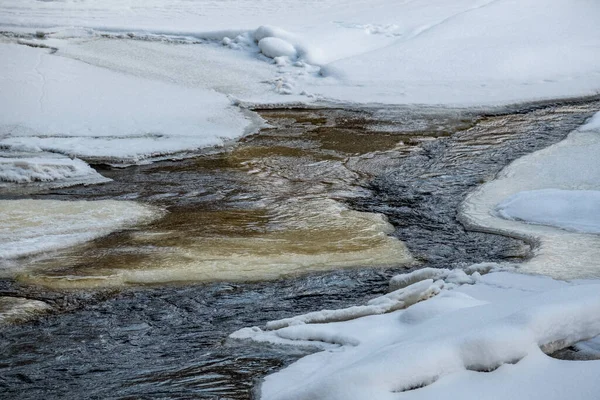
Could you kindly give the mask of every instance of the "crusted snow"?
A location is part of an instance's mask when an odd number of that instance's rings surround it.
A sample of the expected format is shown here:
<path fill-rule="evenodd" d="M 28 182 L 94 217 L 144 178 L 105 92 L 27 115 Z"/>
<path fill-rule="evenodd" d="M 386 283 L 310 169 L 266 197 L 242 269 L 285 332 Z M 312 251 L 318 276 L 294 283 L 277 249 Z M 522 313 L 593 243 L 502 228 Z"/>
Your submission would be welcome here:
<path fill-rule="evenodd" d="M 271 72 L 271 79 L 282 78 L 290 88 L 280 93 L 299 95 L 294 100 L 309 101 L 318 98 L 364 103 L 493 104 L 549 98 L 593 94 L 600 88 L 600 40 L 596 27 L 599 5 L 593 1 L 545 0 L 462 0 L 392 1 L 330 0 L 303 2 L 280 0 L 271 2 L 195 0 L 106 1 L 99 4 L 88 1 L 41 2 L 33 0 L 5 0 L 0 6 L 0 25 L 5 30 L 33 32 L 40 31 L 56 38 L 95 40 L 98 33 L 193 42 L 204 41 L 188 52 L 195 54 L 214 51 L 209 42 L 218 42 L 256 59 L 259 53 L 258 42 L 265 37 L 273 37 L 268 42 L 277 43 L 264 66 L 256 68 Z M 288 57 L 293 47 L 299 55 L 300 63 L 282 64 L 274 71 L 268 64 L 285 48 Z M 246 93 L 245 100 L 273 102 L 274 98 L 264 93 Z M 215 70 L 214 80 L 229 72 Z"/>
<path fill-rule="evenodd" d="M 75 159 L 57 154 L 43 152 L 39 149 L 30 149 L 23 151 L 15 151 L 0 152 L 0 188 L 7 191 L 16 189 L 19 184 L 38 184 L 43 183 L 45 187 L 61 187 L 79 184 L 85 184 L 106 182 L 111 180 L 102 176 L 82 160 Z"/>

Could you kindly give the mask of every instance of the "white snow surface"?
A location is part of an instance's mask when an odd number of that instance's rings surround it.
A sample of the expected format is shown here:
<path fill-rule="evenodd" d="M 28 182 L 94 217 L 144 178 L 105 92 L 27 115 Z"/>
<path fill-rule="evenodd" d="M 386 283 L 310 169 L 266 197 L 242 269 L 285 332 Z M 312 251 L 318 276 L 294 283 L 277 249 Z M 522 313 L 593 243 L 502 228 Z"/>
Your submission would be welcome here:
<path fill-rule="evenodd" d="M 7 152 L 8 157 L 4 157 L 0 153 L 0 188 L 9 187 L 13 184 L 33 183 L 42 182 L 51 182 L 56 186 L 67 186 L 82 183 L 97 183 L 110 181 L 110 179 L 103 177 L 82 160 L 74 159 L 56 154 L 40 152 L 19 152 L 11 154 Z"/>
<path fill-rule="evenodd" d="M 600 361 L 564 361 L 551 358 L 545 354 L 600 335 L 600 283 L 596 281 L 563 282 L 544 277 L 497 271 L 482 276 L 476 271 L 468 275 L 470 280 L 452 284 L 448 279 L 424 279 L 396 291 L 422 293 L 421 300 L 405 308 L 379 315 L 365 316 L 359 313 L 340 322 L 317 323 L 296 318 L 295 324 L 269 323 L 266 330 L 251 327 L 234 333 L 231 337 L 297 345 L 312 345 L 324 350 L 305 357 L 288 367 L 267 377 L 261 387 L 261 399 L 270 400 L 441 399 L 561 399 L 565 398 L 596 399 L 600 389 L 600 383 L 596 378 L 600 372 Z M 409 275 L 395 277 L 396 281 L 416 281 L 423 273 L 418 271 Z M 454 272 L 442 270 L 442 275 L 450 276 Z"/>
<path fill-rule="evenodd" d="M 550 189 L 519 192 L 500 203 L 497 207 L 498 214 L 503 218 L 553 226 L 573 231 L 600 234 L 600 191 L 579 190 L 581 191 Z"/>
<path fill-rule="evenodd" d="M 242 135 L 251 123 L 231 102 L 226 96 L 207 89 L 193 89 L 115 72 L 51 54 L 45 49 L 37 49 L 11 44 L 0 44 L 0 111 L 0 146 L 35 148 L 90 160 L 111 160 L 137 163 L 147 158 L 214 145 Z"/>
<path fill-rule="evenodd" d="M 600 160 L 597 155 L 600 151 L 600 112 L 585 125 L 571 133 L 565 140 L 547 148 L 522 157 L 509 165 L 494 180 L 483 185 L 470 195 L 461 206 L 460 218 L 468 226 L 475 229 L 505 234 L 525 239 L 535 244 L 533 258 L 520 265 L 522 271 L 548 275 L 560 279 L 600 277 L 600 238 L 598 234 L 598 192 L 600 188 Z"/>
<path fill-rule="evenodd" d="M 13 258 L 65 248 L 97 238 L 119 230 L 150 221 L 161 215 L 159 211 L 147 206 L 133 202 L 108 200 L 98 201 L 19 200 L 2 200 L 0 204 L 0 213 L 2 220 L 0 227 L 0 260 Z M 11 265 L 7 263 L 8 270 L 12 275 Z"/>
<path fill-rule="evenodd" d="M 193 41 L 202 40 L 220 43 L 226 48 L 260 59 L 258 43 L 263 38 L 271 38 L 261 46 L 267 57 L 261 71 L 270 71 L 272 80 L 281 79 L 287 87 L 277 93 L 300 96 L 281 100 L 309 102 L 316 98 L 363 103 L 493 104 L 592 94 L 600 89 L 600 38 L 596 23 L 600 15 L 600 3 L 593 1 L 552 0 L 415 0 L 411 1 L 371 0 L 269 1 L 235 0 L 108 0 L 100 2 L 91 0 L 40 1 L 34 0 L 4 0 L 0 6 L 0 27 L 5 30 L 34 32 L 38 29 L 52 37 L 73 40 L 96 40 L 98 32 Z M 243 100 L 259 102 L 277 101 L 263 92 L 247 93 Z M 189 54 L 201 54 L 215 50 L 205 43 L 189 47 Z M 299 61 L 290 63 L 273 60 L 284 50 L 286 56 L 297 53 Z M 228 70 L 215 70 L 214 79 L 219 79 Z M 156 51 L 153 57 L 168 59 L 165 54 Z M 278 67 L 274 71 L 269 63 L 274 62 Z M 111 57 L 110 49 L 103 57 Z"/>

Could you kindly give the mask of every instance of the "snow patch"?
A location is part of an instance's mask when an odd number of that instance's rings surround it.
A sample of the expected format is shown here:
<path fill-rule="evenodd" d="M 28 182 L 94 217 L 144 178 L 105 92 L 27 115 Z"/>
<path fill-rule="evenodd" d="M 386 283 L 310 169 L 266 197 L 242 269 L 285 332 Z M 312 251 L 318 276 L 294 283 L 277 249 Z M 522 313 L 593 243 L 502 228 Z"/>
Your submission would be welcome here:
<path fill-rule="evenodd" d="M 249 328 L 237 332 L 230 337 L 316 347 L 324 350 L 305 357 L 288 367 L 267 377 L 261 387 L 261 398 L 266 400 L 351 399 L 397 399 L 400 393 L 406 399 L 429 399 L 446 398 L 477 399 L 486 393 L 493 394 L 490 398 L 503 397 L 509 392 L 514 399 L 559 398 L 563 394 L 591 400 L 600 389 L 600 383 L 594 378 L 600 371 L 600 361 L 567 362 L 554 359 L 545 354 L 579 343 L 593 343 L 590 339 L 600 334 L 600 284 L 596 281 L 562 282 L 543 277 L 527 276 L 501 271 L 490 273 L 468 283 L 457 284 L 439 280 L 437 294 L 399 310 L 384 314 L 365 316 L 350 320 L 324 323 L 318 321 L 292 325 L 273 324 L 271 331 Z M 396 282 L 416 280 L 418 273 L 394 278 Z M 432 280 L 426 279 L 406 287 L 430 286 Z"/>
<path fill-rule="evenodd" d="M 289 57 L 291 60 L 297 56 L 297 52 L 294 46 L 285 40 L 274 37 L 265 37 L 258 42 L 258 45 L 262 53 L 266 56 L 271 58 L 284 57 Z"/>

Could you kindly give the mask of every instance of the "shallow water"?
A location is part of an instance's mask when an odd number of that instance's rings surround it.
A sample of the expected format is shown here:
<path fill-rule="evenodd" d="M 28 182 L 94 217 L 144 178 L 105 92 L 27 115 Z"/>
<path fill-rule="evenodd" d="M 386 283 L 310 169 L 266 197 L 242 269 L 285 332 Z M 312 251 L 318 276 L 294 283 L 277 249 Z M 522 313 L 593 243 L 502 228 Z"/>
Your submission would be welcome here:
<path fill-rule="evenodd" d="M 62 311 L 28 323 L 0 328 L 0 392 L 8 398 L 250 398 L 257 379 L 289 363 L 311 350 L 225 340 L 228 334 L 244 326 L 261 325 L 267 321 L 317 309 L 344 307 L 385 292 L 389 276 L 403 268 L 367 268 L 359 263 L 350 268 L 267 282 L 170 285 L 62 292 L 35 285 L 49 275 L 77 274 L 83 260 L 101 269 L 124 254 L 142 255 L 131 264 L 148 262 L 141 250 L 151 242 L 161 242 L 152 235 L 159 231 L 169 246 L 190 238 L 176 229 L 203 229 L 212 236 L 254 237 L 272 228 L 273 209 L 286 200 L 307 197 L 311 201 L 336 201 L 358 211 L 385 214 L 394 227 L 393 235 L 403 241 L 421 266 L 450 266 L 483 261 L 515 261 L 528 257 L 530 248 L 520 241 L 484 233 L 466 232 L 456 219 L 457 207 L 468 192 L 492 177 L 511 160 L 560 140 L 600 106 L 596 101 L 577 105 L 554 106 L 507 115 L 480 115 L 449 112 L 417 114 L 400 110 L 356 111 L 262 111 L 263 115 L 276 127 L 244 139 L 238 147 L 193 159 L 101 172 L 114 178 L 116 182 L 96 187 L 76 187 L 34 197 L 61 199 L 135 199 L 167 208 L 170 216 L 145 229 L 119 233 L 58 255 L 63 265 L 52 265 L 52 260 L 37 259 L 30 276 L 0 280 L 0 294 L 42 299 Z M 185 216 L 192 210 L 201 214 L 206 226 L 193 223 L 197 219 Z M 275 221 L 284 226 L 292 224 L 283 211 Z M 306 199 L 295 203 L 300 209 Z M 316 239 L 315 246 L 327 245 Z"/>

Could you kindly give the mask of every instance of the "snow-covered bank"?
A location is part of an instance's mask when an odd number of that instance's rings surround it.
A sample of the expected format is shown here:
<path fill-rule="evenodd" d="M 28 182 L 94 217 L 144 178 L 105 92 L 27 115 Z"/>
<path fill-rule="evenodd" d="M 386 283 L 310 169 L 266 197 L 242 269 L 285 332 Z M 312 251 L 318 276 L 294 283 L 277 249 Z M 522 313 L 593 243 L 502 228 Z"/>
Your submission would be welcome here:
<path fill-rule="evenodd" d="M 495 104 L 594 94 L 600 89 L 600 38 L 597 32 L 597 19 L 600 14 L 600 6 L 593 1 L 545 0 L 458 0 L 389 1 L 330 0 L 308 3 L 289 0 L 278 0 L 266 4 L 249 1 L 215 1 L 205 0 L 168 2 L 163 0 L 140 2 L 136 0 L 101 2 L 81 1 L 49 2 L 9 0 L 0 5 L 0 24 L 3 30 L 55 33 L 62 37 L 94 40 L 93 31 L 115 35 L 168 35 L 173 38 L 222 42 L 223 47 L 279 66 L 270 79 L 278 79 L 286 88 L 282 93 L 299 95 L 309 102 L 319 98 L 350 102 L 453 104 L 468 105 Z M 214 49 L 204 44 L 189 49 L 190 54 L 210 53 Z M 255 36 L 264 25 L 274 25 L 267 38 Z M 245 98 L 255 102 L 274 101 L 264 94 Z M 111 57 L 109 48 L 101 57 Z M 159 52 L 153 57 L 164 58 Z M 223 69 L 220 75 L 230 72 Z M 116 52 L 112 57 L 118 61 Z"/>
<path fill-rule="evenodd" d="M 562 361 L 544 355 L 600 335 L 600 284 L 596 281 L 562 282 L 543 277 L 521 275 L 508 272 L 492 272 L 483 276 L 475 270 L 470 276 L 461 271 L 433 271 L 429 274 L 418 272 L 400 276 L 394 280 L 414 283 L 370 302 L 375 303 L 389 302 L 389 298 L 412 298 L 412 302 L 397 305 L 400 310 L 380 315 L 368 315 L 347 308 L 345 319 L 326 319 L 332 312 L 321 312 L 322 321 L 300 317 L 282 323 L 274 322 L 267 325 L 266 332 L 256 328 L 238 331 L 231 337 L 297 345 L 314 345 L 325 350 L 303 358 L 285 369 L 266 378 L 261 388 L 261 398 L 266 400 L 335 399 L 430 399 L 449 398 L 472 399 L 561 399 L 570 397 L 594 400 L 600 392 L 597 376 L 600 371 L 600 361 Z"/>
<path fill-rule="evenodd" d="M 461 218 L 470 228 L 521 237 L 537 243 L 535 257 L 519 266 L 524 271 L 544 274 L 559 278 L 600 277 L 600 236 L 596 234 L 586 234 L 581 232 L 597 233 L 598 190 L 600 190 L 600 162 L 597 156 L 600 149 L 600 114 L 597 114 L 588 124 L 571 133 L 567 139 L 550 147 L 518 159 L 502 171 L 496 179 L 483 185 L 466 199 L 461 209 Z M 545 225 L 534 225 L 523 221 L 528 221 Z M 572 232 L 558 228 L 570 228 Z M 513 219 L 503 219 L 508 216 Z"/>
<path fill-rule="evenodd" d="M 5 200 L 0 202 L 0 213 L 2 220 L 0 227 L 0 260 L 4 260 L 68 247 L 106 235 L 112 232 L 150 221 L 161 215 L 157 210 L 137 203 L 121 201 L 67 201 L 45 200 Z M 12 275 L 11 266 L 8 262 L 3 265 Z"/>
<path fill-rule="evenodd" d="M 136 163 L 148 158 L 222 143 L 227 140 L 241 136 L 252 124 L 224 95 L 208 90 L 192 89 L 114 72 L 50 54 L 47 49 L 37 49 L 4 43 L 0 48 L 0 82 L 2 89 L 0 93 L 0 146 L 34 148 L 92 160 L 110 160 Z"/>

